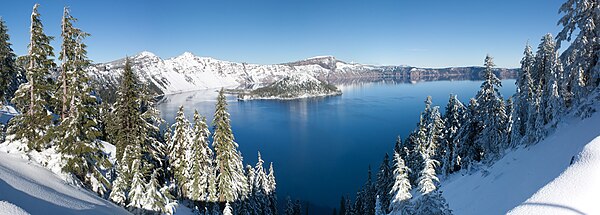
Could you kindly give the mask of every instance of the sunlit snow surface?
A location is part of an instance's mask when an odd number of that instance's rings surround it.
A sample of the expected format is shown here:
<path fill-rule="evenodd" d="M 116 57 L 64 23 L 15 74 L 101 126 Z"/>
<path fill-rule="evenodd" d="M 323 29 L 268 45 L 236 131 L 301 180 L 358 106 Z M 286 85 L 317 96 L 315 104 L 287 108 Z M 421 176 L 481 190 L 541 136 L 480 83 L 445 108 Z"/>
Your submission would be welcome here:
<path fill-rule="evenodd" d="M 23 211 L 32 214 L 129 214 L 126 210 L 107 201 L 84 189 L 71 185 L 47 169 L 36 164 L 32 161 L 27 160 L 16 154 L 8 154 L 4 151 L 0 151 L 0 214 L 18 214 Z"/>
<path fill-rule="evenodd" d="M 444 181 L 441 189 L 451 208 L 455 214 L 504 214 L 510 211 L 513 214 L 596 214 L 600 213 L 600 168 L 600 136 L 600 114 L 597 113 L 591 117 L 582 120 L 578 118 L 567 120 L 559 125 L 556 132 L 537 144 L 529 147 L 520 148 L 509 153 L 484 172 L 477 172 L 468 176 L 455 175 Z"/>

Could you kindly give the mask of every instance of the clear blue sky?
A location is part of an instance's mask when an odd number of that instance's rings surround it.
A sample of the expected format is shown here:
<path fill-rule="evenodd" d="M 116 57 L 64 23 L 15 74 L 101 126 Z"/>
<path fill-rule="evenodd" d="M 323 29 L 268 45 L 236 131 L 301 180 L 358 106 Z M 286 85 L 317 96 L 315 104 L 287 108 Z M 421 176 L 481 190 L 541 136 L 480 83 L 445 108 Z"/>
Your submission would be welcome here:
<path fill-rule="evenodd" d="M 383 65 L 405 65 L 432 67 L 481 65 L 486 54 L 494 56 L 497 65 L 501 67 L 517 67 L 525 44 L 528 40 L 535 48 L 543 35 L 549 32 L 555 34 L 561 29 L 556 24 L 559 18 L 558 8 L 565 0 L 462 0 L 458 1 L 438 0 L 426 1 L 416 0 L 366 1 L 275 0 L 207 1 L 134 1 L 114 0 L 92 1 L 40 0 L 40 11 L 47 34 L 58 37 L 52 44 L 59 50 L 60 22 L 63 6 L 71 6 L 72 15 L 80 20 L 76 25 L 93 35 L 87 40 L 89 56 L 94 62 L 105 62 L 147 50 L 163 58 L 170 58 L 188 51 L 200 56 L 209 56 L 225 60 L 263 64 L 287 62 L 318 55 L 332 55 L 344 61 Z M 14 49 L 19 56 L 25 54 L 28 41 L 29 17 L 35 0 L 3 1 L 0 14 L 7 23 Z"/>

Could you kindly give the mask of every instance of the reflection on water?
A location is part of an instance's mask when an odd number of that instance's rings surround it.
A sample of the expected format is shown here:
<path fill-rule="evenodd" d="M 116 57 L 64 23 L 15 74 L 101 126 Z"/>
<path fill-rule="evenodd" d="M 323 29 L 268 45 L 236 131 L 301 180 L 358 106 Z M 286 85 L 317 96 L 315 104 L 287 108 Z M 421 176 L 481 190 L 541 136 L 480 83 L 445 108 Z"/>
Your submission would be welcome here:
<path fill-rule="evenodd" d="M 283 202 L 287 195 L 327 207 L 337 207 L 341 195 L 353 195 L 366 179 L 368 165 L 377 170 L 385 153 L 391 153 L 397 135 L 404 137 L 414 128 L 423 109 L 425 97 L 431 94 L 434 104 L 441 106 L 442 112 L 450 93 L 458 94 L 458 98 L 464 102 L 475 95 L 481 83 L 480 81 L 445 81 L 410 83 L 387 81 L 365 83 L 357 82 L 340 84 L 344 95 L 332 97 L 297 100 L 293 101 L 259 100 L 238 102 L 234 96 L 228 96 L 229 109 L 233 131 L 246 164 L 256 164 L 256 153 L 259 149 L 266 162 L 274 162 L 279 198 Z M 172 123 L 179 105 L 184 105 L 187 117 L 191 119 L 195 108 L 211 122 L 217 93 L 214 89 L 167 96 L 159 105 L 163 118 Z M 501 92 L 506 97 L 515 91 L 514 80 L 505 80 Z"/>

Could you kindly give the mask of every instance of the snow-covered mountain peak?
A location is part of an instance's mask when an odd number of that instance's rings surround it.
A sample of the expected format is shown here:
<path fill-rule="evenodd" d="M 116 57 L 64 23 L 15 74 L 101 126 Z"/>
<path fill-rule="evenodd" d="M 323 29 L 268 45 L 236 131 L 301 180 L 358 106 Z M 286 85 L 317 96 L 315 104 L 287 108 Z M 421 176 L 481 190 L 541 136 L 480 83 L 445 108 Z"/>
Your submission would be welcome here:
<path fill-rule="evenodd" d="M 158 58 L 158 56 L 151 52 L 147 51 L 143 51 L 139 53 L 134 56 L 136 58 L 143 58 L 147 57 L 154 58 Z"/>
<path fill-rule="evenodd" d="M 179 56 L 175 58 L 188 59 L 193 59 L 197 57 L 192 53 L 190 52 L 185 51 L 187 52 L 185 52 Z"/>

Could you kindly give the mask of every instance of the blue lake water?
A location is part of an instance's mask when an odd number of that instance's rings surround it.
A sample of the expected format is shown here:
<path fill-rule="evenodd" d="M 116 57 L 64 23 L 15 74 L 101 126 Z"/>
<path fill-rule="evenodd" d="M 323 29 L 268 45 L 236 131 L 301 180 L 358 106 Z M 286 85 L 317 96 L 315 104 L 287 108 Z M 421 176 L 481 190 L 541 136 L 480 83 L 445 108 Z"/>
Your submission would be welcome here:
<path fill-rule="evenodd" d="M 257 160 L 257 151 L 260 151 L 265 161 L 274 163 L 279 201 L 283 202 L 288 195 L 315 205 L 330 208 L 338 206 L 340 197 L 347 195 L 353 196 L 366 180 L 369 164 L 373 169 L 374 175 L 379 166 L 385 153 L 391 153 L 397 136 L 406 137 L 414 128 L 423 109 L 426 96 L 431 95 L 434 102 L 443 112 L 450 93 L 456 94 L 462 102 L 468 104 L 469 98 L 474 97 L 482 81 L 436 81 L 434 82 L 406 83 L 382 82 L 343 85 L 339 86 L 343 92 L 342 96 L 288 101 L 267 100 L 253 101 L 237 101 L 234 96 L 228 97 L 229 109 L 234 134 L 245 163 L 254 166 Z M 213 90 L 206 90 L 168 96 L 159 106 L 163 118 L 172 124 L 179 106 L 184 105 L 187 117 L 191 120 L 195 108 L 211 122 L 217 93 Z M 501 92 L 505 99 L 515 92 L 514 80 L 504 80 Z"/>

